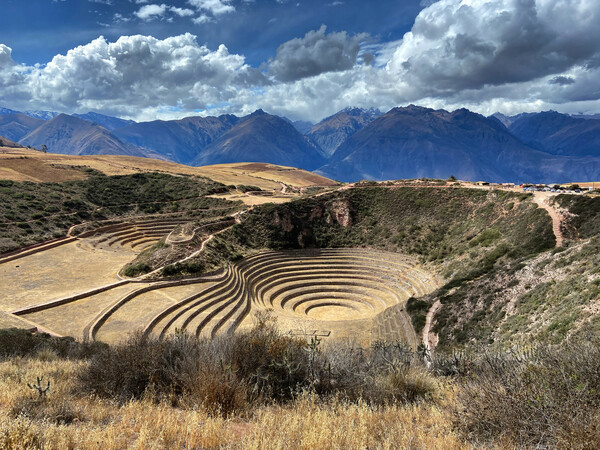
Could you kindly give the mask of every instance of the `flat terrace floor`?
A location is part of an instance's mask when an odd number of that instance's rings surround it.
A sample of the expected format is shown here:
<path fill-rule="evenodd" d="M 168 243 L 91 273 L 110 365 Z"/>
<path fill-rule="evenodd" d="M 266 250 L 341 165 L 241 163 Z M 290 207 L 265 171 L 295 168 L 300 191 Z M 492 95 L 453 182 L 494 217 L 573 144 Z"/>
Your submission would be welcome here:
<path fill-rule="evenodd" d="M 99 249 L 86 245 L 82 245 L 80 241 L 75 241 L 64 245 L 5 263 L 0 265 L 0 280 L 2 280 L 3 293 L 0 299 L 0 310 L 9 311 L 73 295 L 119 281 L 118 272 L 124 265 L 134 259 L 137 253 L 124 247 L 119 247 L 104 249 Z"/>

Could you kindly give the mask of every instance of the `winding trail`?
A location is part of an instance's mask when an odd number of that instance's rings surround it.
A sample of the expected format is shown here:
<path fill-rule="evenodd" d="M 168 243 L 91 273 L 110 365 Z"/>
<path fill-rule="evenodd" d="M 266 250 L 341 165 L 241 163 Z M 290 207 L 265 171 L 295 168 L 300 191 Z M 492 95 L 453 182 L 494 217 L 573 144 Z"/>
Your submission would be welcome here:
<path fill-rule="evenodd" d="M 535 203 L 540 207 L 546 210 L 550 216 L 552 220 L 552 226 L 556 241 L 556 247 L 561 247 L 564 242 L 564 237 L 561 230 L 561 226 L 562 216 L 555 208 L 550 205 L 548 201 L 552 196 L 541 193 L 535 192 L 533 198 Z"/>
<path fill-rule="evenodd" d="M 428 312 L 426 316 L 426 321 L 425 325 L 423 329 L 423 333 L 422 338 L 424 347 L 430 352 L 432 351 L 429 338 L 431 327 L 435 313 L 440 309 L 442 305 L 438 299 L 431 307 Z"/>

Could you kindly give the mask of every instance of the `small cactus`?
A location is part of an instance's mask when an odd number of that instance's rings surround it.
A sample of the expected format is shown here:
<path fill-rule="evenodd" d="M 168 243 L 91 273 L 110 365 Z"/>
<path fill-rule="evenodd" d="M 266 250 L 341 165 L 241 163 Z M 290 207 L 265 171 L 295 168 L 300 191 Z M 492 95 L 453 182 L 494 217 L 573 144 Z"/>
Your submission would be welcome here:
<path fill-rule="evenodd" d="M 37 377 L 37 384 L 33 384 L 27 383 L 27 385 L 30 389 L 39 391 L 38 392 L 38 398 L 42 398 L 45 397 L 50 388 L 50 380 L 47 381 L 47 384 L 45 388 L 43 385 L 43 376 L 41 377 Z"/>

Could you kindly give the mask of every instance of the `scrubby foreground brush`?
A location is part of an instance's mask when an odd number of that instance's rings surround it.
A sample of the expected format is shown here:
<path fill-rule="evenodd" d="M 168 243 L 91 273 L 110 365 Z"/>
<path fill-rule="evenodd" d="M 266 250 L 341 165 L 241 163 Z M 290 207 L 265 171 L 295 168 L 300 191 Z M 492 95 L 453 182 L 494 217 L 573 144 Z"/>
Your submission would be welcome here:
<path fill-rule="evenodd" d="M 0 364 L 0 448 L 407 448 L 532 447 L 594 448 L 600 439 L 600 351 L 597 345 L 583 343 L 499 353 L 439 355 L 431 363 L 425 353 L 413 353 L 402 345 L 381 342 L 367 350 L 324 346 L 316 338 L 309 342 L 280 333 L 269 316 L 261 316 L 252 330 L 238 334 L 232 339 L 196 340 L 183 333 L 161 341 L 134 334 L 126 343 L 111 347 L 101 344 L 84 344 L 68 339 L 34 335 L 13 329 L 0 332 L 3 360 Z M 51 387 L 41 395 L 34 382 L 39 378 L 41 387 Z"/>

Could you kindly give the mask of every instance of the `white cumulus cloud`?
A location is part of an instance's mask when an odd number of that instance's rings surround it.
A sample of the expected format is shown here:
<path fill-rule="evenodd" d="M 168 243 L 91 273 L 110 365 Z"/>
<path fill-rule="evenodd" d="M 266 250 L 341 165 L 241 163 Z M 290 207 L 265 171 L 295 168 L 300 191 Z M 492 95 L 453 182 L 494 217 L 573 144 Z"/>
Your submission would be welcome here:
<path fill-rule="evenodd" d="M 53 109 L 68 112 L 103 111 L 139 119 L 181 117 L 199 110 L 204 114 L 247 113 L 259 108 L 295 119 L 317 120 L 348 106 L 389 108 L 410 103 L 439 108 L 465 107 L 486 114 L 500 111 L 508 114 L 552 108 L 565 112 L 600 112 L 600 2 L 596 0 L 442 0 L 423 8 L 411 29 L 401 40 L 377 43 L 363 35 L 353 36 L 343 31 L 328 33 L 324 27 L 281 44 L 271 58 L 258 67 L 249 67 L 243 55 L 231 54 L 224 44 L 213 50 L 199 44 L 194 35 L 186 34 L 161 40 L 148 36 L 123 36 L 114 43 L 100 38 L 55 57 L 45 66 L 26 67 L 13 61 L 11 49 L 0 43 L 0 96 L 8 108 Z M 145 4 L 144 20 L 172 15 L 187 15 L 197 24 L 217 20 L 217 16 L 235 11 L 233 2 L 222 0 L 188 0 L 189 8 L 176 8 L 167 4 Z"/>
<path fill-rule="evenodd" d="M 188 0 L 188 4 L 192 6 L 201 11 L 207 11 L 214 15 L 219 15 L 227 13 L 235 12 L 235 7 L 231 3 L 233 2 L 230 0 Z"/>
<path fill-rule="evenodd" d="M 231 54 L 223 44 L 215 52 L 197 43 L 196 38 L 190 33 L 161 40 L 148 36 L 124 36 L 112 43 L 101 37 L 88 44 L 72 49 L 65 55 L 57 55 L 43 68 L 35 69 L 31 76 L 30 87 L 35 99 L 65 110 L 105 109 L 119 110 L 128 115 L 135 115 L 140 109 L 179 105 L 187 110 L 205 108 L 209 105 L 228 101 L 248 79 L 258 81 L 261 75 L 245 64 L 244 56 Z"/>
<path fill-rule="evenodd" d="M 190 9 L 187 8 L 171 7 L 170 6 L 169 10 L 174 13 L 181 17 L 185 17 L 194 15 L 194 11 Z"/>
<path fill-rule="evenodd" d="M 139 18 L 143 20 L 150 20 L 156 17 L 164 16 L 167 10 L 167 5 L 165 4 L 157 5 L 159 4 L 152 4 L 148 5 L 144 5 L 134 14 Z"/>

